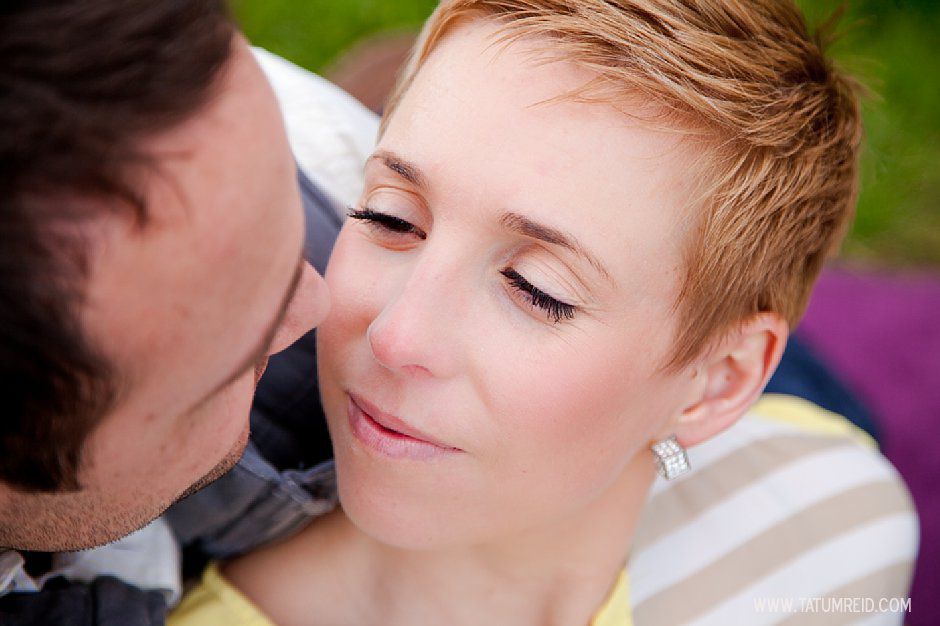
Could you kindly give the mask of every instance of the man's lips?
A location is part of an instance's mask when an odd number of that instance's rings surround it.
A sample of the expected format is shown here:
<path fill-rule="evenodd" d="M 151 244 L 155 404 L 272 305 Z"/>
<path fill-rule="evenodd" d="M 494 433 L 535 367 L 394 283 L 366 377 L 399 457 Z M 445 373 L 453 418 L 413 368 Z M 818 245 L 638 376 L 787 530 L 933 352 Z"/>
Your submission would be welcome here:
<path fill-rule="evenodd" d="M 353 403 L 369 418 L 383 428 L 397 435 L 430 444 L 448 450 L 459 450 L 453 446 L 449 445 L 430 435 L 412 426 L 396 416 L 384 412 L 358 395 L 350 393 L 349 396 Z"/>
<path fill-rule="evenodd" d="M 254 372 L 254 387 L 257 388 L 261 378 L 268 364 L 269 358 L 265 357 L 255 365 Z"/>

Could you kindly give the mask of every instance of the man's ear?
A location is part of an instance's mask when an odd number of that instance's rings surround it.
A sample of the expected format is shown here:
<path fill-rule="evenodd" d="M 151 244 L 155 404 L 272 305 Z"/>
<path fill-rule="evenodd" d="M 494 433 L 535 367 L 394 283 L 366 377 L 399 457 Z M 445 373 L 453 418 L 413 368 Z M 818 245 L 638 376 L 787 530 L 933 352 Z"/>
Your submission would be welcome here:
<path fill-rule="evenodd" d="M 713 437 L 735 423 L 758 398 L 780 361 L 788 335 L 788 325 L 782 317 L 773 312 L 762 312 L 750 318 L 728 334 L 716 349 L 708 352 L 699 365 L 697 375 L 702 377 L 695 401 L 683 411 L 675 427 L 675 433 L 680 443 L 686 447 L 697 445 Z"/>

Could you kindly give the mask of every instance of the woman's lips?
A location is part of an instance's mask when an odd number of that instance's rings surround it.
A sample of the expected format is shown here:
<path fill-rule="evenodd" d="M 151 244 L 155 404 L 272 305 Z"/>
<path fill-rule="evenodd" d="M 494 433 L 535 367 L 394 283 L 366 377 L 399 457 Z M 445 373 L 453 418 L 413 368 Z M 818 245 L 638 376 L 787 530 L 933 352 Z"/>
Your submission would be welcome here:
<path fill-rule="evenodd" d="M 348 417 L 353 435 L 365 446 L 388 457 L 424 460 L 458 452 L 461 450 L 442 443 L 409 425 L 397 417 L 384 413 L 360 397 L 348 394 Z"/>

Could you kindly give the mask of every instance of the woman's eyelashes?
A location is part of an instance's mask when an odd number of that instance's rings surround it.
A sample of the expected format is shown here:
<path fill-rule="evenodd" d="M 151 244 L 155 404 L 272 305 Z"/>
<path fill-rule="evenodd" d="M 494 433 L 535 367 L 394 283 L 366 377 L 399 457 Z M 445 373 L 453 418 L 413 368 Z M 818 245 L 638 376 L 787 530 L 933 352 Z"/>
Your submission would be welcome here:
<path fill-rule="evenodd" d="M 387 231 L 399 234 L 412 234 L 422 240 L 426 239 L 427 235 L 423 230 L 403 219 L 387 214 L 375 211 L 367 207 L 362 209 L 349 208 L 348 215 L 350 218 L 360 220 L 368 223 Z"/>
<path fill-rule="evenodd" d="M 556 324 L 562 320 L 569 320 L 573 318 L 577 310 L 576 306 L 561 301 L 547 294 L 530 283 L 527 279 L 511 268 L 507 267 L 500 272 L 510 283 L 513 287 L 529 300 L 531 304 L 545 311 L 550 319 Z"/>
<path fill-rule="evenodd" d="M 529 282 L 526 278 L 510 267 L 506 267 L 500 271 L 514 289 L 520 293 L 528 300 L 529 304 L 546 312 L 549 319 L 555 323 L 573 318 L 577 310 L 576 306 L 561 301 L 551 296 Z M 413 235 L 422 240 L 426 239 L 427 235 L 424 231 L 407 221 L 394 216 L 376 211 L 367 207 L 362 209 L 350 208 L 348 214 L 350 218 L 360 220 L 386 232 L 403 235 Z"/>

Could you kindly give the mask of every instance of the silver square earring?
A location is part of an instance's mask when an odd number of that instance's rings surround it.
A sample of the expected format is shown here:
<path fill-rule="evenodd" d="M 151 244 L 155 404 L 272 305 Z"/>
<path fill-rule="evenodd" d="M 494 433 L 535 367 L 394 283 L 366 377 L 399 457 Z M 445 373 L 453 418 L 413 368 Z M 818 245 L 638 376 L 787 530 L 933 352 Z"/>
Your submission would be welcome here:
<path fill-rule="evenodd" d="M 691 468 L 686 451 L 678 442 L 674 434 L 652 445 L 651 449 L 654 455 L 657 469 L 662 477 L 667 480 L 671 480 L 689 472 Z"/>

